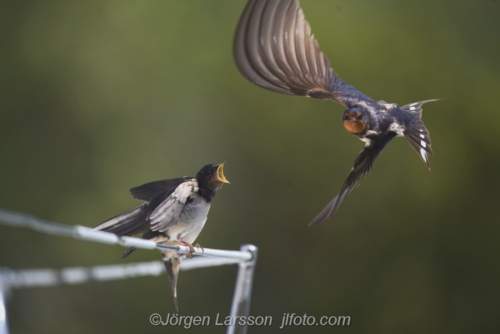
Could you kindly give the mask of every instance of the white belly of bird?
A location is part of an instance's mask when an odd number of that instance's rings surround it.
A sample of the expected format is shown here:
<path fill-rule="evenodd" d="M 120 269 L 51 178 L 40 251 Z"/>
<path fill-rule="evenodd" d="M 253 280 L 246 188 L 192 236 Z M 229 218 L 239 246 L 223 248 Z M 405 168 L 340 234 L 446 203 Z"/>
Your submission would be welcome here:
<path fill-rule="evenodd" d="M 404 133 L 405 129 L 403 125 L 396 123 L 398 122 L 393 122 L 390 126 L 389 130 L 392 131 L 396 133 L 398 137 L 400 137 L 404 136 Z"/>
<path fill-rule="evenodd" d="M 184 241 L 189 243 L 193 243 L 203 228 L 205 224 L 210 207 L 210 204 L 200 199 L 195 199 L 194 201 L 185 206 L 179 218 L 178 224 L 170 229 L 169 230 L 169 234 L 178 240 Z"/>

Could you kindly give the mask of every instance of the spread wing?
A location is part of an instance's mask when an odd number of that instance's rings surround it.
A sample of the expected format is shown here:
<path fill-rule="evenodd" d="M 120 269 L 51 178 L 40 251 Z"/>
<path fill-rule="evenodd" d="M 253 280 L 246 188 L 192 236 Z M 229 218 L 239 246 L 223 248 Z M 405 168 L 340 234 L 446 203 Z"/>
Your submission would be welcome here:
<path fill-rule="evenodd" d="M 147 233 L 150 229 L 150 224 L 148 219 L 151 212 L 155 210 L 159 205 L 169 198 L 179 185 L 188 180 L 194 180 L 193 178 L 185 177 L 170 179 L 150 182 L 140 186 L 129 189 L 134 198 L 147 202 L 116 216 L 98 225 L 95 229 L 117 234 L 121 236 L 132 236 Z"/>
<path fill-rule="evenodd" d="M 149 217 L 150 226 L 152 231 L 166 232 L 171 227 L 178 223 L 178 219 L 182 210 L 184 207 L 190 195 L 198 191 L 198 184 L 195 178 L 191 180 L 182 183 L 173 191 L 171 195 L 157 204 L 154 197 L 150 203 L 150 207 L 154 208 Z"/>
<path fill-rule="evenodd" d="M 149 202 L 152 198 L 157 196 L 161 194 L 165 194 L 165 197 L 169 196 L 179 185 L 187 180 L 194 179 L 191 177 L 181 177 L 179 178 L 169 179 L 157 181 L 150 182 L 137 187 L 131 188 L 130 192 L 133 198 Z"/>
<path fill-rule="evenodd" d="M 331 67 L 328 58 L 321 52 L 317 41 L 311 34 L 309 23 L 305 19 L 298 0 L 250 0 L 247 5 L 240 19 L 235 36 L 233 49 L 236 65 L 244 76 L 252 82 L 264 88 L 275 92 L 292 95 L 307 96 L 320 99 L 331 99 L 347 107 L 362 100 L 373 101 L 371 98 L 361 93 L 338 77 Z"/>
<path fill-rule="evenodd" d="M 319 224 L 328 219 L 332 219 L 343 201 L 352 190 L 353 190 L 357 183 L 371 171 L 373 163 L 383 149 L 392 138 L 394 138 L 395 134 L 389 134 L 388 136 L 382 139 L 374 140 L 369 141 L 363 150 L 359 153 L 354 162 L 354 164 L 347 178 L 342 186 L 338 195 L 330 201 L 327 205 L 309 224 L 309 226 L 314 226 Z"/>

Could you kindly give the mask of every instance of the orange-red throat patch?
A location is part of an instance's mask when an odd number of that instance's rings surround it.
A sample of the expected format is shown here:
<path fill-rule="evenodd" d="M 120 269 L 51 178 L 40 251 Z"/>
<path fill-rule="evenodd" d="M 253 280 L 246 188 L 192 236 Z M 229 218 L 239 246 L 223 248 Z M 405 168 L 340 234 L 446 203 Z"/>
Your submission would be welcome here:
<path fill-rule="evenodd" d="M 362 133 L 365 128 L 365 123 L 361 120 L 354 121 L 348 120 L 343 120 L 344 126 L 347 130 L 348 131 L 352 133 Z"/>

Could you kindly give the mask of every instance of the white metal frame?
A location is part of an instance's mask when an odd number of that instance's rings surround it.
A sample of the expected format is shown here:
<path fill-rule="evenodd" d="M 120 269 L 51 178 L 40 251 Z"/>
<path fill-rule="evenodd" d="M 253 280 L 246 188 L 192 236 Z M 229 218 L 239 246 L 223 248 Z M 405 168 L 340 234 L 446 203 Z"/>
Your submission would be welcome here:
<path fill-rule="evenodd" d="M 104 281 L 144 276 L 158 276 L 164 272 L 164 264 L 160 261 L 104 266 L 63 268 L 59 270 L 49 269 L 37 269 L 15 270 L 0 267 L 0 334 L 8 334 L 6 295 L 14 288 L 42 287 L 63 284 L 81 284 L 91 280 Z M 235 317 L 241 316 L 248 317 L 250 308 L 251 294 L 258 250 L 255 245 L 242 245 L 239 251 L 202 248 L 195 248 L 193 255 L 200 256 L 181 262 L 181 270 L 188 270 L 212 266 L 235 264 L 239 265 L 231 309 L 230 316 Z M 190 249 L 186 246 L 173 246 L 158 244 L 152 241 L 129 237 L 120 237 L 108 232 L 98 231 L 82 226 L 71 226 L 49 222 L 27 214 L 0 209 L 0 223 L 16 227 L 30 228 L 42 233 L 71 237 L 84 240 L 108 244 L 117 244 L 127 247 L 134 247 L 146 249 L 167 249 L 174 250 L 181 254 L 189 253 Z M 247 326 L 236 323 L 227 327 L 227 334 L 246 334 Z"/>

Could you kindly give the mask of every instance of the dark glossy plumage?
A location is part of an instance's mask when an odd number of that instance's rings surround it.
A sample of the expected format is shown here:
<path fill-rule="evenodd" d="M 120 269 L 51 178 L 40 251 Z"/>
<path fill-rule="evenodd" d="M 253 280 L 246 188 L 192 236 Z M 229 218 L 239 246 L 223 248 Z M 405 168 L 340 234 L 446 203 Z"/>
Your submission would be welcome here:
<path fill-rule="evenodd" d="M 374 161 L 391 139 L 397 136 L 405 136 L 430 169 L 427 155 L 432 155 L 431 144 L 428 132 L 421 120 L 421 105 L 432 100 L 413 103 L 400 108 L 395 104 L 373 100 L 339 78 L 331 67 L 328 59 L 320 50 L 319 45 L 314 37 L 297 0 L 249 0 L 239 21 L 234 41 L 234 57 L 238 68 L 247 79 L 261 87 L 278 93 L 333 100 L 348 108 L 344 113 L 344 125 L 346 129 L 366 143 L 364 150 L 358 155 L 348 176 L 339 193 L 309 225 L 316 225 L 334 216 L 344 199 L 356 185 L 358 181 L 369 173 Z"/>

